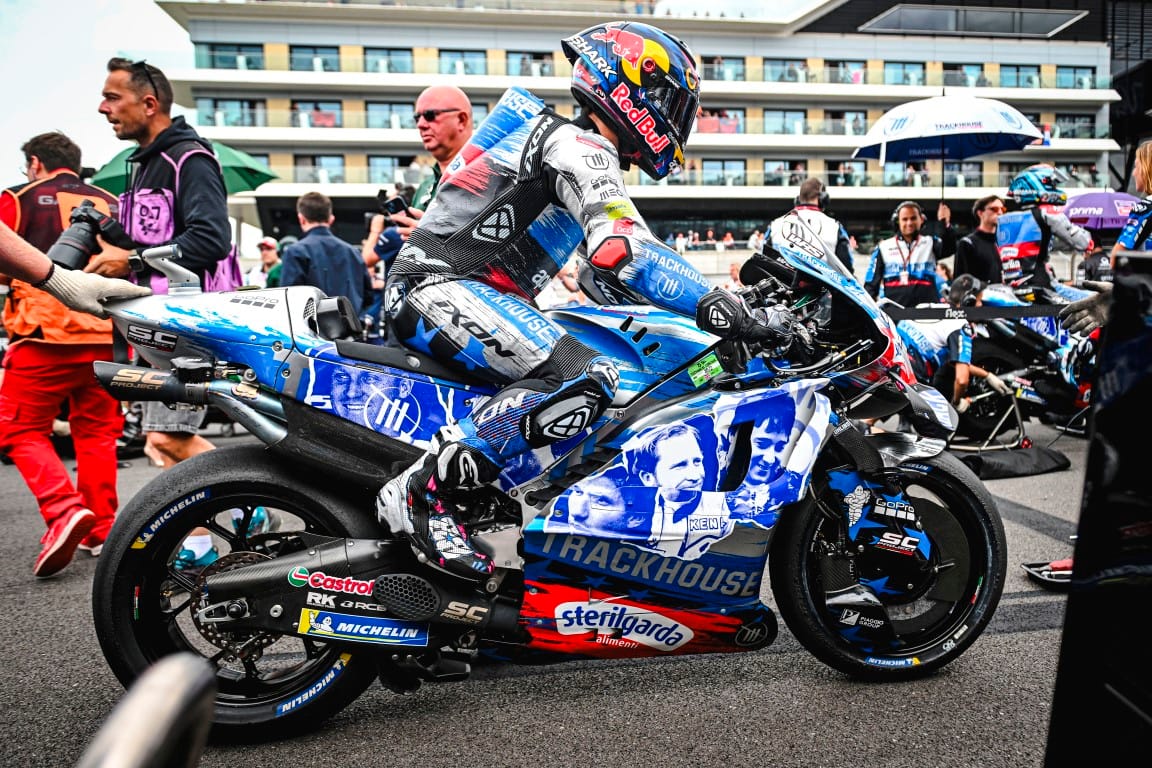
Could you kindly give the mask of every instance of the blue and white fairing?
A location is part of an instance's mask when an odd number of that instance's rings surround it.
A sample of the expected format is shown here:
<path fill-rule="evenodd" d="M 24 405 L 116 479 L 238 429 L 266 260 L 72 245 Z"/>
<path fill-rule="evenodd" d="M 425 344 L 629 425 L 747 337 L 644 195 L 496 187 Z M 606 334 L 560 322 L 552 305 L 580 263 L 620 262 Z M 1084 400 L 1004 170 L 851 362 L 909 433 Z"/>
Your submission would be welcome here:
<path fill-rule="evenodd" d="M 256 290 L 239 292 L 155 295 L 116 303 L 110 312 L 118 329 L 148 363 L 160 369 L 170 369 L 172 358 L 187 356 L 229 361 L 251 368 L 262 385 L 281 389 L 291 384 L 280 374 L 294 343 L 294 332 L 306 327 L 302 307 L 309 297 L 316 299 L 324 295 L 312 288 Z M 290 309 L 289 294 L 299 307 L 295 317 Z"/>
<path fill-rule="evenodd" d="M 770 534 L 781 509 L 800 500 L 806 492 L 816 458 L 828 434 L 832 416 L 830 402 L 820 391 L 828 381 L 812 378 L 743 393 L 706 393 L 660 413 L 620 438 L 620 457 L 563 492 L 543 514 L 525 527 L 525 551 L 530 554 L 526 577 L 548 582 L 566 562 L 603 575 L 602 582 L 621 580 L 645 586 L 653 591 L 692 596 L 699 600 L 737 603 L 756 597 L 759 578 L 749 573 L 762 565 Z M 689 581 L 669 574 L 717 574 L 716 578 Z M 736 574 L 726 583 L 718 574 Z M 682 560 L 697 564 L 687 569 Z"/>

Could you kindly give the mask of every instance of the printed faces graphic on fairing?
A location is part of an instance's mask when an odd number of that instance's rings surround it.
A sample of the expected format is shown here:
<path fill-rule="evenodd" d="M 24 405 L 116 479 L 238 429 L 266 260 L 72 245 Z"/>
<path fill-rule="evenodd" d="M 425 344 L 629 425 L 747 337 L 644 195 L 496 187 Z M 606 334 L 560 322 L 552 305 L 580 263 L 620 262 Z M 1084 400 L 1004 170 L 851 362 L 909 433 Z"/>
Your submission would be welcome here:
<path fill-rule="evenodd" d="M 820 384 L 798 382 L 773 390 L 744 395 L 725 395 L 716 399 L 711 410 L 680 421 L 645 428 L 623 443 L 620 457 L 600 472 L 573 485 L 555 501 L 541 528 L 544 533 L 581 535 L 620 540 L 665 556 L 694 561 L 742 524 L 770 529 L 781 506 L 798 501 L 807 483 L 814 458 L 824 438 L 830 412 L 828 401 L 816 391 Z M 739 482 L 729 482 L 730 472 L 744 472 Z"/>
<path fill-rule="evenodd" d="M 417 445 L 427 442 L 435 432 L 447 423 L 462 419 L 471 409 L 465 405 L 468 394 L 448 386 L 439 386 L 425 377 L 396 375 L 388 372 L 313 359 L 309 361 L 309 376 L 303 401 L 309 405 L 380 433 Z"/>

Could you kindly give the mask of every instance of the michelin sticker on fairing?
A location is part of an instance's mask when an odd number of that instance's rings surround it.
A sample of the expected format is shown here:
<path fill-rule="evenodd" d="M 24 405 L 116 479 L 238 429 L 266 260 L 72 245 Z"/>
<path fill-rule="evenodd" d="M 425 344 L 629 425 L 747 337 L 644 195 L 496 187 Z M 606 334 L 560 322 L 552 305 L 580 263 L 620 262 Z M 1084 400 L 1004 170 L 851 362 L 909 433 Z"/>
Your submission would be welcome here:
<path fill-rule="evenodd" d="M 137 550 L 145 548 L 158 531 L 174 516 L 179 512 L 211 497 L 211 488 L 205 488 L 180 500 L 167 508 L 146 525 L 144 529 L 131 545 L 131 549 Z"/>
<path fill-rule="evenodd" d="M 423 623 L 338 613 L 322 610 L 305 608 L 301 610 L 297 632 L 301 635 L 337 640 L 345 640 L 353 642 L 424 647 L 428 645 L 429 636 L 427 623 Z"/>

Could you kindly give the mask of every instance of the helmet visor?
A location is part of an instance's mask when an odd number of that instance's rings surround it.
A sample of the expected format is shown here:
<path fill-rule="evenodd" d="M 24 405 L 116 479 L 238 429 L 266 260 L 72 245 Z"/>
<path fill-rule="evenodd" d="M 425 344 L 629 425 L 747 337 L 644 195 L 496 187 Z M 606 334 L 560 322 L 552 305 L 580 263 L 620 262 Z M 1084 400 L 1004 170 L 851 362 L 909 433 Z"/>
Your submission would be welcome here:
<path fill-rule="evenodd" d="M 692 91 L 681 86 L 662 85 L 646 88 L 647 101 L 665 118 L 667 123 L 674 132 L 682 148 L 685 144 L 695 119 L 698 108 L 698 95 Z"/>

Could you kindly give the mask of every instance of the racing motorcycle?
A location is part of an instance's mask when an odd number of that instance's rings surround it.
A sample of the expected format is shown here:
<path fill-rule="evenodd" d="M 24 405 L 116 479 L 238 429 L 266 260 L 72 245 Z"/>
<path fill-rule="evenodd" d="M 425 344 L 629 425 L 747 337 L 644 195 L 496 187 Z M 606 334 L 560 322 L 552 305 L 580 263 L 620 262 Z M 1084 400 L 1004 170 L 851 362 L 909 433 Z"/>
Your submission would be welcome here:
<path fill-rule="evenodd" d="M 158 475 L 119 512 L 94 578 L 93 609 L 100 646 L 115 675 L 126 685 L 166 655 L 189 651 L 209 660 L 216 672 L 215 729 L 221 738 L 273 738 L 306 731 L 349 704 L 375 680 L 397 692 L 464 679 L 480 656 L 516 663 L 755 651 L 775 641 L 779 623 L 764 598 L 769 587 L 787 627 L 807 650 L 837 671 L 865 681 L 902 681 L 930 674 L 958 658 L 987 628 L 1004 587 L 1006 543 L 996 504 L 974 474 L 943 450 L 956 418 L 945 398 L 915 380 L 893 326 L 850 275 L 829 262 L 801 229 L 744 266 L 745 298 L 752 306 L 786 305 L 796 317 L 796 343 L 767 350 L 719 340 L 685 318 L 648 306 L 574 306 L 550 314 L 583 343 L 613 356 L 621 373 L 618 394 L 591 430 L 532 451 L 503 470 L 498 481 L 461 501 L 457 516 L 497 566 L 494 576 L 475 585 L 419 562 L 410 545 L 377 522 L 373 500 L 383 481 L 422 454 L 438 429 L 481 406 L 495 388 L 449 371 L 416 351 L 356 342 L 358 320 L 347 299 L 300 287 L 204 294 L 168 247 L 145 252 L 144 259 L 169 276 L 171 293 L 108 304 L 117 327 L 150 367 L 99 362 L 99 381 L 122 400 L 158 400 L 179 408 L 216 405 L 260 441 L 206 452 Z M 199 570 L 176 558 L 186 536 L 201 525 L 211 531 L 220 557 Z M 903 413 L 918 432 L 864 436 L 852 420 Z M 273 514 L 280 523 L 274 531 L 256 524 Z"/>
<path fill-rule="evenodd" d="M 972 363 L 1000 376 L 1011 388 L 1022 420 L 1031 418 L 1058 426 L 1073 434 L 1084 434 L 1095 361 L 1095 341 L 1062 329 L 1054 313 L 1048 316 L 985 320 L 977 324 L 972 346 Z M 960 418 L 957 433 L 979 441 L 1018 425 L 1004 417 L 1004 402 L 993 395 L 982 379 L 975 379 L 970 387 L 972 405 Z M 1037 291 L 994 284 L 986 287 L 981 297 L 986 307 L 1019 307 L 1066 304 L 1067 300 L 1048 290 Z"/>

